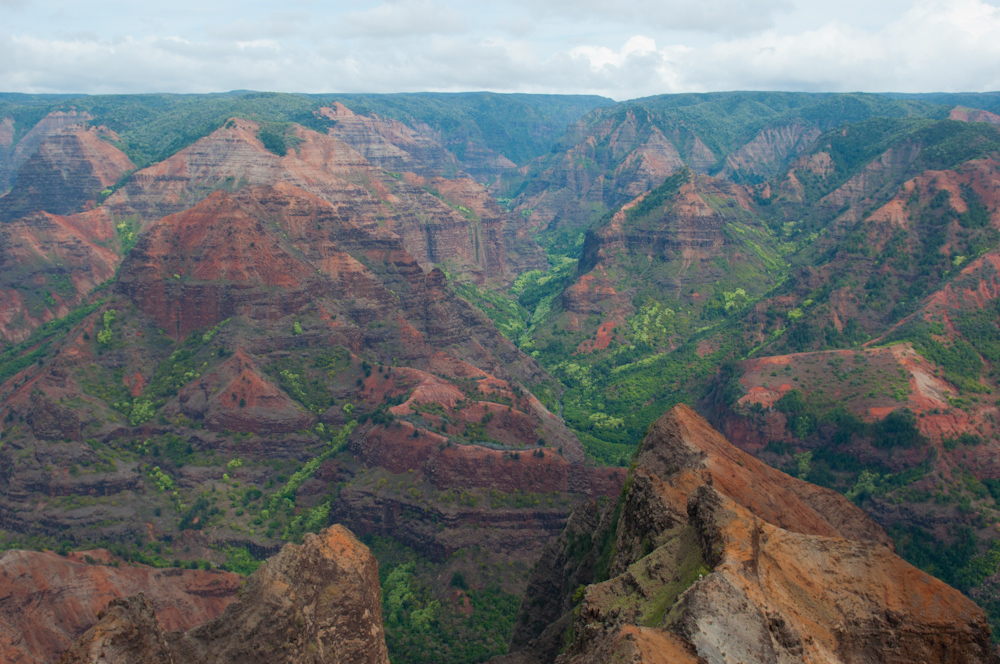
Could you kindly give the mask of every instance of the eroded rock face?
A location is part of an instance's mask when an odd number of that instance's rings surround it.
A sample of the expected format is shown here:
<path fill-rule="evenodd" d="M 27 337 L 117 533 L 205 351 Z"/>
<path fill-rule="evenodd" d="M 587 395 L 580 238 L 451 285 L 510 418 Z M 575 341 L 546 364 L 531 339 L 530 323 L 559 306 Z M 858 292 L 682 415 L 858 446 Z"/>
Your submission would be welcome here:
<path fill-rule="evenodd" d="M 518 200 L 519 209 L 529 215 L 529 222 L 532 227 L 539 228 L 551 224 L 579 226 L 582 231 L 593 219 L 593 207 L 602 205 L 611 209 L 658 185 L 687 163 L 698 171 L 707 163 L 714 163 L 715 158 L 701 141 L 694 137 L 685 156 L 675 145 L 676 136 L 666 136 L 654 122 L 652 114 L 646 109 L 636 107 L 614 117 L 599 110 L 570 127 L 564 140 L 571 147 L 541 159 Z"/>
<path fill-rule="evenodd" d="M 728 177 L 751 176 L 761 176 L 772 177 L 787 165 L 788 160 L 807 150 L 820 133 L 819 128 L 806 126 L 800 122 L 762 129 L 752 140 L 726 157 L 723 173 Z"/>
<path fill-rule="evenodd" d="M 123 613 L 148 621 L 148 610 L 155 611 L 161 624 L 170 630 L 188 629 L 217 616 L 236 598 L 240 580 L 236 574 L 219 571 L 160 569 L 87 563 L 84 554 L 99 562 L 111 562 L 111 557 L 104 551 L 85 552 L 66 557 L 50 553 L 11 550 L 0 556 L 0 660 L 12 664 L 51 664 L 82 633 L 98 621 L 98 613 L 112 602 L 143 592 L 146 597 L 139 603 L 127 602 L 110 611 L 116 624 L 121 622 Z M 103 635 L 124 633 L 106 624 Z M 95 639 L 105 638 L 94 634 Z"/>
<path fill-rule="evenodd" d="M 727 297 L 742 297 L 748 293 L 762 293 L 775 278 L 767 256 L 770 249 L 748 240 L 749 234 L 759 238 L 768 233 L 761 223 L 754 203 L 746 189 L 729 182 L 684 170 L 676 173 L 656 189 L 642 193 L 586 230 L 576 280 L 561 293 L 567 326 L 595 336 L 578 347 L 579 353 L 604 348 L 618 334 L 628 334 L 625 322 L 636 313 L 639 292 L 652 288 L 670 302 L 682 302 L 713 317 L 709 294 L 727 281 L 734 268 L 743 275 L 740 288 Z M 678 337 L 669 343 L 680 343 Z"/>
<path fill-rule="evenodd" d="M 97 624 L 79 639 L 61 660 L 61 664 L 140 662 L 183 664 L 321 664 L 389 664 L 381 618 L 381 599 L 377 563 L 369 551 L 345 527 L 333 526 L 316 535 L 309 534 L 302 545 L 287 544 L 278 555 L 268 560 L 248 579 L 239 599 L 218 617 L 185 633 L 165 634 L 148 601 L 141 595 L 113 602 Z"/>
<path fill-rule="evenodd" d="M 270 433 L 291 432 L 308 427 L 315 423 L 315 417 L 307 411 L 303 411 L 285 392 L 265 377 L 252 360 L 240 349 L 217 369 L 184 389 L 180 395 L 181 411 L 193 418 L 203 419 L 211 430 L 256 431 Z"/>
<path fill-rule="evenodd" d="M 335 121 L 334 126 L 329 129 L 329 134 L 350 145 L 364 156 L 371 163 L 380 168 L 397 172 L 410 171 L 430 174 L 453 173 L 459 169 L 456 158 L 433 138 L 433 129 L 417 122 L 418 131 L 396 120 L 382 118 L 376 115 L 369 116 L 356 114 L 340 102 L 335 102 L 329 107 L 320 108 L 316 115 Z"/>
<path fill-rule="evenodd" d="M 967 107 L 957 106 L 950 111 L 948 119 L 965 122 L 986 122 L 992 124 L 1000 124 L 1000 116 L 985 110 L 968 108 Z"/>
<path fill-rule="evenodd" d="M 317 535 L 307 535 L 303 545 L 287 545 L 250 577 L 239 601 L 215 620 L 188 632 L 174 645 L 178 662 L 265 664 L 320 662 L 387 663 L 388 657 L 381 621 L 381 594 L 376 560 L 367 549 L 343 526 L 333 526 Z"/>
<path fill-rule="evenodd" d="M 145 664 L 174 664 L 162 628 L 156 618 L 152 603 L 141 593 L 127 598 L 113 600 L 105 610 L 98 614 L 99 622 L 85 633 L 59 660 L 59 664 L 132 664 L 139 661 Z"/>
<path fill-rule="evenodd" d="M 959 592 L 899 559 L 884 531 L 843 497 L 773 470 L 732 446 L 689 408 L 679 405 L 653 425 L 642 445 L 635 468 L 619 505 L 609 506 L 598 520 L 586 511 L 572 518 L 566 531 L 544 556 L 529 586 L 507 662 L 593 663 L 611 661 L 650 662 L 995 662 L 984 612 Z M 574 609 L 546 625 L 556 611 L 536 608 L 553 600 Z M 557 658 L 552 643 L 569 644 Z M 592 581 L 582 593 L 572 584 L 586 583 Z"/>

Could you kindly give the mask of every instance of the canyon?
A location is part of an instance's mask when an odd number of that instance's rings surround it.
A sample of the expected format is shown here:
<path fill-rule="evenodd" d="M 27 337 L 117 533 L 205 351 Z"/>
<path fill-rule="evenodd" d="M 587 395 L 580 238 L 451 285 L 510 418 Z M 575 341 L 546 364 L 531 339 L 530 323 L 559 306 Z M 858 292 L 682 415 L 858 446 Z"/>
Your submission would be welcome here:
<path fill-rule="evenodd" d="M 998 288 L 1000 101 L 984 95 L 981 108 L 922 97 L 772 93 L 669 95 L 625 102 L 540 95 L 239 95 L 212 100 L 212 121 L 189 119 L 199 101 L 167 97 L 140 118 L 121 101 L 79 97 L 0 117 L 0 542 L 14 576 L 72 578 L 73 614 L 41 625 L 9 612 L 7 631 L 39 634 L 37 642 L 4 645 L 17 661 L 52 661 L 83 634 L 65 661 L 83 661 L 103 649 L 109 657 L 191 662 L 264 656 L 254 633 L 287 644 L 286 661 L 303 661 L 305 644 L 333 644 L 328 627 L 342 618 L 376 640 L 357 642 L 379 661 L 483 661 L 505 653 L 510 662 L 675 657 L 682 661 L 931 660 L 944 648 L 963 661 L 993 661 L 989 630 L 1000 625 L 997 535 L 1000 470 L 997 443 Z M 306 595 L 300 601 L 327 616 L 303 626 L 268 593 L 297 579 L 301 555 L 325 544 L 363 567 L 365 619 Z M 362 656 L 322 645 L 330 660 Z M 936 610 L 912 585 L 943 599 Z"/>

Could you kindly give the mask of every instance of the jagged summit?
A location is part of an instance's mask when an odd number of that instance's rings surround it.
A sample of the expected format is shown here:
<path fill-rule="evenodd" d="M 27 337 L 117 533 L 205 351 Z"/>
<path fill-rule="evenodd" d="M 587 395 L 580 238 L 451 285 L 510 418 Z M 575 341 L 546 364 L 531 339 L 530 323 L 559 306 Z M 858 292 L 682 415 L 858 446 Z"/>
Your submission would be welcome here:
<path fill-rule="evenodd" d="M 872 542 L 893 548 L 889 536 L 859 508 L 840 494 L 793 477 L 771 467 L 733 445 L 690 407 L 682 404 L 673 408 L 653 424 L 643 441 L 636 458 L 637 466 L 633 476 L 637 483 L 649 482 L 655 485 L 651 490 L 658 492 L 673 490 L 679 492 L 676 505 L 683 514 L 687 508 L 681 494 L 690 494 L 697 485 L 707 485 L 769 523 L 797 533 Z"/>
<path fill-rule="evenodd" d="M 844 662 L 863 661 L 996 662 L 984 613 L 965 596 L 896 557 L 884 531 L 844 497 L 770 469 L 734 447 L 687 406 L 677 406 L 654 423 L 643 442 L 619 504 L 608 506 L 599 517 L 585 512 L 571 518 L 566 532 L 543 554 L 524 599 L 510 654 L 500 661 L 512 663 L 629 661 L 638 662 Z"/>
<path fill-rule="evenodd" d="M 389 664 L 381 618 L 381 595 L 376 561 L 368 549 L 347 529 L 335 524 L 316 535 L 309 534 L 302 545 L 287 544 L 280 553 L 267 561 L 246 581 L 239 598 L 215 618 L 185 632 L 165 633 L 148 599 L 141 594 L 113 601 L 95 626 L 88 630 L 59 660 L 60 664 L 120 664 L 139 662 L 182 664 L 236 663 L 243 664 Z"/>

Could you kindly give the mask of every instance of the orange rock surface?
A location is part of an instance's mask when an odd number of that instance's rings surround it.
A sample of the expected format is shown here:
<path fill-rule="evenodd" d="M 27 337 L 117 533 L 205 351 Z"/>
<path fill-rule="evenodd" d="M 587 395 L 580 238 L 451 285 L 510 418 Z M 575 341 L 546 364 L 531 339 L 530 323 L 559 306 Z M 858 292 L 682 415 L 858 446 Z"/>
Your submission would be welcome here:
<path fill-rule="evenodd" d="M 660 662 L 900 662 L 996 662 L 985 613 L 961 593 L 898 558 L 885 532 L 842 496 L 768 468 L 734 447 L 689 408 L 678 405 L 654 424 L 643 442 L 629 489 L 623 497 L 608 581 L 588 586 L 575 613 L 572 641 L 559 661 L 582 664 L 603 661 Z"/>

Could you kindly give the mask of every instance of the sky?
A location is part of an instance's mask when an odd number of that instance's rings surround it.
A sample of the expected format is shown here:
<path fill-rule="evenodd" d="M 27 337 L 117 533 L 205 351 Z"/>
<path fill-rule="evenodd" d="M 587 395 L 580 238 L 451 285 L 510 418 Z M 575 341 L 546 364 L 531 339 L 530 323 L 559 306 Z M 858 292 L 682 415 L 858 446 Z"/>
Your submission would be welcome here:
<path fill-rule="evenodd" d="M 620 100 L 665 93 L 729 90 L 878 91 L 912 92 L 1000 90 L 1000 0 L 507 0 L 347 0 L 339 1 L 93 0 L 0 0 L 0 91 L 42 93 L 216 92 L 243 89 L 310 93 L 492 90 L 498 92 L 597 94 Z"/>

